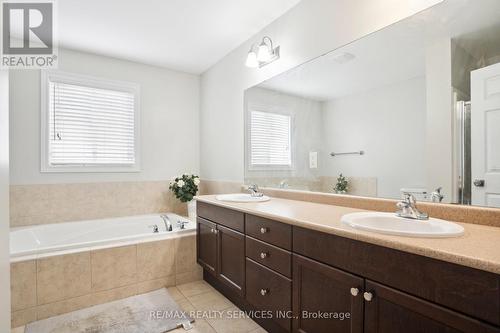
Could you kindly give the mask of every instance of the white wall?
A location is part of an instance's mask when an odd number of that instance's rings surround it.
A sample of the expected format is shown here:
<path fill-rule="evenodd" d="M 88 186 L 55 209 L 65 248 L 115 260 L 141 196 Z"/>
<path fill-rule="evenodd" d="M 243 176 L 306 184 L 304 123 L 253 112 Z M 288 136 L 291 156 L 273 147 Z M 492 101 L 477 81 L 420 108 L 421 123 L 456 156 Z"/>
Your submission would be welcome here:
<path fill-rule="evenodd" d="M 11 311 L 10 302 L 10 271 L 9 226 L 9 107 L 8 103 L 9 99 L 8 84 L 9 77 L 8 72 L 4 70 L 0 70 L 0 296 L 0 332 L 10 332 L 10 315 Z"/>
<path fill-rule="evenodd" d="M 411 15 L 442 0 L 302 0 L 299 4 L 228 55 L 201 76 L 201 113 L 200 117 L 201 129 L 201 174 L 203 178 L 214 180 L 243 181 L 244 176 L 244 102 L 243 94 L 244 90 L 264 80 L 329 51 Z M 281 48 L 281 60 L 261 69 L 249 69 L 244 66 L 246 55 L 251 44 L 259 41 L 265 35 L 269 35 Z"/>
<path fill-rule="evenodd" d="M 329 101 L 323 104 L 323 119 L 325 146 L 328 151 L 346 152 L 364 150 L 366 155 L 329 157 L 325 155 L 326 161 L 325 166 L 322 171 L 325 176 L 335 176 L 341 173 L 349 177 L 377 177 L 377 197 L 399 198 L 401 187 L 426 187 L 425 161 L 426 125 L 426 82 L 423 76 L 388 86 L 380 87 L 374 90 Z"/>
<path fill-rule="evenodd" d="M 141 90 L 141 125 L 142 167 L 140 173 L 40 173 L 40 72 L 31 70 L 11 71 L 10 85 L 11 173 L 11 184 L 63 183 L 72 182 L 124 181 L 145 180 L 164 180 L 184 172 L 199 172 L 199 76 L 112 58 L 66 50 L 59 50 L 59 70 L 106 78 L 139 83 Z"/>
<path fill-rule="evenodd" d="M 319 175 L 319 169 L 309 169 L 309 151 L 319 151 L 322 146 L 322 137 L 321 128 L 322 114 L 321 103 L 308 99 L 282 93 L 267 89 L 257 87 L 253 87 L 245 92 L 245 108 L 248 113 L 248 108 L 254 106 L 280 110 L 291 115 L 293 120 L 292 139 L 293 155 L 293 170 L 283 171 L 272 170 L 258 171 L 248 171 L 248 164 L 245 168 L 246 172 L 245 177 L 302 177 L 311 178 Z"/>
<path fill-rule="evenodd" d="M 445 195 L 444 202 L 450 202 L 457 191 L 456 185 L 453 181 L 456 177 L 453 165 L 454 158 L 453 153 L 453 135 L 452 131 L 453 125 L 453 99 L 451 54 L 452 48 L 451 41 L 448 37 L 432 42 L 426 49 L 426 78 L 427 82 L 426 87 L 427 118 L 426 123 L 426 177 L 430 191 L 442 186 L 442 193 Z"/>

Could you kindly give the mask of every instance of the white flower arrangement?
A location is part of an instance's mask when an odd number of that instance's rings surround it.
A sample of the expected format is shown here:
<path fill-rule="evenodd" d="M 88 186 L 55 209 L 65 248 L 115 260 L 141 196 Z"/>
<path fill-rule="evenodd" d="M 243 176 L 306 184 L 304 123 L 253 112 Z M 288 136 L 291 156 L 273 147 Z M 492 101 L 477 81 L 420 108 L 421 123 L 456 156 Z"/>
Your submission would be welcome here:
<path fill-rule="evenodd" d="M 174 194 L 181 202 L 187 202 L 191 201 L 198 191 L 198 186 L 200 182 L 199 176 L 193 175 L 183 174 L 182 176 L 176 177 L 171 180 L 169 188 Z"/>

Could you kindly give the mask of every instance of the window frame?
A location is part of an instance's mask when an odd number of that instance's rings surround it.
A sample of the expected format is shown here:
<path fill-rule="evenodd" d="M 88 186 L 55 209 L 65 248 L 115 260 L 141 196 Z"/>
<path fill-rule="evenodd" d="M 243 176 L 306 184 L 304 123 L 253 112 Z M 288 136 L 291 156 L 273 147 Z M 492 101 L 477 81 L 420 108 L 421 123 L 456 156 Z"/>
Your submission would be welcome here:
<path fill-rule="evenodd" d="M 85 75 L 55 70 L 41 70 L 40 80 L 41 84 L 41 93 L 40 97 L 41 103 L 40 123 L 41 127 L 41 164 L 40 171 L 43 173 L 60 173 L 73 172 L 77 173 L 136 172 L 141 172 L 141 153 L 140 130 L 141 126 L 140 119 L 140 88 L 139 84 L 130 82 L 113 80 Z M 49 138 L 50 132 L 49 87 L 49 80 L 70 84 L 87 86 L 97 88 L 128 92 L 134 94 L 134 151 L 135 163 L 130 165 L 110 164 L 98 164 L 51 165 L 49 159 L 49 151 L 50 147 Z"/>
<path fill-rule="evenodd" d="M 245 152 L 246 165 L 248 171 L 291 171 L 295 170 L 295 117 L 293 112 L 284 108 L 279 106 L 256 103 L 249 103 L 247 106 L 245 121 Z M 253 165 L 251 162 L 251 115 L 252 111 L 284 115 L 290 117 L 290 153 L 291 165 Z"/>

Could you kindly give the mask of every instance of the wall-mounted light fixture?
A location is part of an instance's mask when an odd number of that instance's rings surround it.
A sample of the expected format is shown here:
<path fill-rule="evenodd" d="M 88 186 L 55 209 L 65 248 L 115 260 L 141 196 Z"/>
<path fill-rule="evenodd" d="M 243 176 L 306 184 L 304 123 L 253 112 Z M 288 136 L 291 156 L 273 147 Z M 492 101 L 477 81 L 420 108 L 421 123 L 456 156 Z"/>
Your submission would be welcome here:
<path fill-rule="evenodd" d="M 248 53 L 246 61 L 246 66 L 248 67 L 255 68 L 259 67 L 259 68 L 271 63 L 280 58 L 280 47 L 278 46 L 274 48 L 273 43 L 270 37 L 264 36 L 262 40 L 258 47 L 254 43 L 251 47 Z"/>

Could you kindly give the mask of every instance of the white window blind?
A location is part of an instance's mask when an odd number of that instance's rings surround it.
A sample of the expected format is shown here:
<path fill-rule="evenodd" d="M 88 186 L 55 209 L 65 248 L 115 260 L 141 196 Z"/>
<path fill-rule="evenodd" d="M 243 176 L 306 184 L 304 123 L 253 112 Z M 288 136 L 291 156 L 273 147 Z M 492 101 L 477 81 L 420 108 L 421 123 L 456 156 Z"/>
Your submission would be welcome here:
<path fill-rule="evenodd" d="M 131 166 L 136 162 L 135 107 L 135 94 L 131 92 L 101 88 L 83 84 L 76 84 L 49 80 L 47 88 L 48 100 L 48 166 Z"/>
<path fill-rule="evenodd" d="M 250 124 L 250 162 L 252 166 L 281 166 L 290 167 L 292 163 L 291 150 L 291 116 L 275 113 L 256 111 L 251 111 Z"/>

